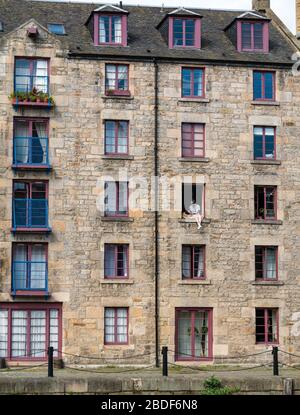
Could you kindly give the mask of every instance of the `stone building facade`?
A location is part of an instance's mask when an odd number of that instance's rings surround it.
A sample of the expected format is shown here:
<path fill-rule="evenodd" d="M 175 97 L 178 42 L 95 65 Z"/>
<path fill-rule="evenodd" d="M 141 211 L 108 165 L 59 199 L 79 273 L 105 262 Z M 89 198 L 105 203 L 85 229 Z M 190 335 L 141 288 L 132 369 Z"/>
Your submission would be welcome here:
<path fill-rule="evenodd" d="M 269 2 L 255 2 L 251 15 L 233 12 L 113 6 L 26 1 L 20 6 L 16 0 L 0 1 L 3 30 L 0 41 L 0 303 L 1 355 L 11 363 L 45 359 L 45 349 L 52 344 L 64 361 L 91 364 L 96 360 L 73 357 L 77 355 L 99 358 L 98 363 L 152 364 L 158 358 L 157 351 L 166 344 L 170 350 L 169 360 L 181 363 L 218 362 L 225 357 L 259 353 L 277 344 L 284 351 L 300 354 L 299 233 L 299 126 L 300 79 L 292 71 L 294 44 L 274 21 L 268 21 Z M 16 86 L 16 62 L 18 58 L 47 60 L 49 64 L 49 84 L 54 103 L 29 105 L 10 95 Z M 16 123 L 24 121 L 48 120 L 49 166 L 14 166 L 16 146 Z M 16 184 L 25 183 L 33 196 L 32 183 L 47 183 L 49 224 L 46 229 L 29 226 L 16 227 Z M 238 51 L 227 29 L 239 21 L 270 23 L 270 50 L 266 53 Z M 174 16 L 185 19 L 201 17 L 201 50 L 168 48 L 163 22 Z M 127 16 L 129 10 L 127 45 L 94 45 L 94 17 L 102 14 Z M 128 215 L 113 217 L 104 213 L 105 181 L 129 182 Z M 182 213 L 182 183 L 191 181 L 201 186 L 204 218 L 200 231 L 191 216 Z M 182 124 L 205 126 L 205 157 L 182 157 Z M 105 145 L 106 121 L 128 122 L 128 154 L 107 154 Z M 28 279 L 33 276 L 32 255 L 34 245 L 47 244 L 47 290 L 28 289 Z M 127 278 L 105 278 L 105 252 L 107 245 L 127 247 Z M 276 158 L 256 160 L 253 155 L 253 132 L 255 128 L 276 129 Z M 255 217 L 255 189 L 265 186 L 277 190 L 276 217 L 266 221 Z M 183 247 L 205 247 L 203 278 L 183 278 Z M 113 95 L 105 89 L 107 65 L 128 65 L 129 94 Z M 277 278 L 256 279 L 256 247 L 276 247 Z M 254 71 L 274 72 L 276 100 L 254 100 L 253 95 Z M 182 74 L 184 68 L 201 69 L 204 74 L 204 92 L 201 97 L 184 97 L 182 93 Z M 147 205 L 156 170 L 160 178 L 170 184 L 171 208 L 165 205 L 167 197 L 160 186 L 160 208 L 157 214 Z M 46 23 L 64 23 L 66 34 L 52 33 Z M 28 250 L 26 259 L 18 261 L 14 250 L 17 244 Z M 22 272 L 27 280 L 20 289 L 13 287 L 14 278 Z M 146 192 L 136 192 L 134 177 L 147 183 Z M 258 341 L 261 322 L 263 318 L 265 341 Z M 267 358 L 263 355 L 251 358 L 250 362 Z M 134 208 L 133 193 L 141 204 Z M 19 10 L 14 17 L 10 16 L 11 9 Z"/>

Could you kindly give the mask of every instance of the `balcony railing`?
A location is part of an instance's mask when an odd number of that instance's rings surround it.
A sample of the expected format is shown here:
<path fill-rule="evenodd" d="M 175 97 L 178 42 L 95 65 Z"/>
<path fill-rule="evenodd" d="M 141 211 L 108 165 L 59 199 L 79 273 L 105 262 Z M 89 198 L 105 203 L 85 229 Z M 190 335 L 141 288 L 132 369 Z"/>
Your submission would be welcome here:
<path fill-rule="evenodd" d="M 24 229 L 33 229 L 50 230 L 48 223 L 48 199 L 13 199 L 13 230 Z"/>
<path fill-rule="evenodd" d="M 48 141 L 48 137 L 14 137 L 13 142 L 13 167 L 16 168 L 31 168 L 29 167 L 49 168 Z"/>
<path fill-rule="evenodd" d="M 34 292 L 41 291 L 48 292 L 48 276 L 47 261 L 13 261 L 12 286 L 12 292 L 23 291 Z"/>

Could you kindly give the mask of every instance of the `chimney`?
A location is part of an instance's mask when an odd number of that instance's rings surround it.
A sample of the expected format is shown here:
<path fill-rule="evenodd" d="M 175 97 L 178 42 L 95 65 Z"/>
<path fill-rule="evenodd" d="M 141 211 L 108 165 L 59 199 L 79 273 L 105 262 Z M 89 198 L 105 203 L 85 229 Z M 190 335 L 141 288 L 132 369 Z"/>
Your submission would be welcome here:
<path fill-rule="evenodd" d="M 300 33 L 300 0 L 296 0 L 296 30 L 297 36 L 299 39 Z"/>
<path fill-rule="evenodd" d="M 261 11 L 262 12 L 268 10 L 266 9 L 270 9 L 270 0 L 252 0 L 252 9 L 257 11 Z"/>

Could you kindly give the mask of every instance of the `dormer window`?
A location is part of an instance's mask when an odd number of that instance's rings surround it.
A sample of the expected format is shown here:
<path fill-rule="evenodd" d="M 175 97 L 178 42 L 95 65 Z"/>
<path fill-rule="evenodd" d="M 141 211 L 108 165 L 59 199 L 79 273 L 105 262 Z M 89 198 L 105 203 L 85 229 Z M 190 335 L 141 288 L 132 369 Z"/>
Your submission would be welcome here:
<path fill-rule="evenodd" d="M 264 23 L 257 23 L 241 22 L 241 29 L 242 51 L 259 51 L 264 50 Z"/>
<path fill-rule="evenodd" d="M 128 12 L 118 7 L 111 5 L 104 5 L 94 11 L 94 23 L 93 28 L 94 44 L 97 46 L 127 46 L 127 18 Z"/>
<path fill-rule="evenodd" d="M 201 22 L 200 18 L 173 17 L 169 17 L 169 48 L 175 48 L 179 47 L 186 48 L 192 47 L 195 48 L 201 48 L 200 34 L 201 36 Z"/>

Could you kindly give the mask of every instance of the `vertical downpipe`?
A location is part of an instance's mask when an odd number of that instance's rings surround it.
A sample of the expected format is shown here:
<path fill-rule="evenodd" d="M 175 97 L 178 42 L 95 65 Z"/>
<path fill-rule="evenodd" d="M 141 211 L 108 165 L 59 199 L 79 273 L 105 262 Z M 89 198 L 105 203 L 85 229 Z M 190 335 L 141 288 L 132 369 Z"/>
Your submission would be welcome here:
<path fill-rule="evenodd" d="M 154 85 L 155 93 L 154 116 L 154 162 L 155 184 L 155 345 L 156 363 L 156 367 L 159 367 L 159 285 L 158 287 L 159 281 L 159 228 L 158 217 L 159 201 L 158 162 L 158 66 L 156 58 L 153 59 L 154 67 Z"/>

